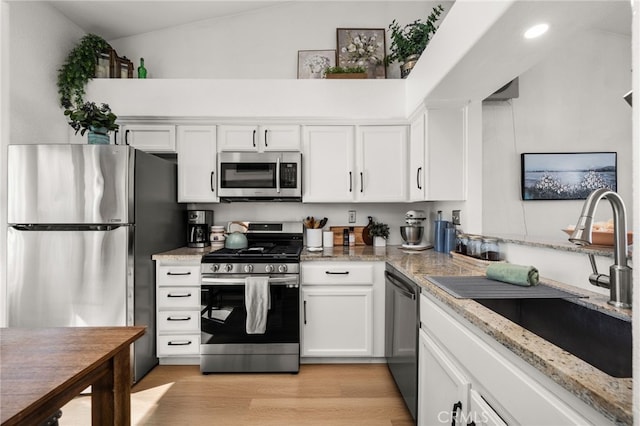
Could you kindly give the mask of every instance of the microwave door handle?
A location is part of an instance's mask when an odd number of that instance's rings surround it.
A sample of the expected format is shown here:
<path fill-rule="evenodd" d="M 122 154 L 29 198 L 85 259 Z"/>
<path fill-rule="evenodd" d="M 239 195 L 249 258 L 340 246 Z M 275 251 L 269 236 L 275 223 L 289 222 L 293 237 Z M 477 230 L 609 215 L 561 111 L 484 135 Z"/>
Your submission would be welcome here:
<path fill-rule="evenodd" d="M 280 159 L 279 156 L 276 160 L 276 193 L 280 194 Z"/>

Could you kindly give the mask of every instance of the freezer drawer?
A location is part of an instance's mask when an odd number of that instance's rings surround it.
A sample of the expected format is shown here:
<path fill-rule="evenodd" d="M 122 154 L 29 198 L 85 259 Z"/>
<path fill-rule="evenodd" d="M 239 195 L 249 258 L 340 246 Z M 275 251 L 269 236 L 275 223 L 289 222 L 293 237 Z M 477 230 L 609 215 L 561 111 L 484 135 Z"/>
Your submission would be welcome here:
<path fill-rule="evenodd" d="M 8 258 L 7 279 L 9 327 L 107 326 L 128 325 L 133 323 L 133 285 L 132 268 L 128 269 L 127 249 L 129 238 L 129 227 L 121 226 L 109 231 L 85 230 L 59 230 L 37 231 L 20 230 L 10 227 L 8 231 Z"/>

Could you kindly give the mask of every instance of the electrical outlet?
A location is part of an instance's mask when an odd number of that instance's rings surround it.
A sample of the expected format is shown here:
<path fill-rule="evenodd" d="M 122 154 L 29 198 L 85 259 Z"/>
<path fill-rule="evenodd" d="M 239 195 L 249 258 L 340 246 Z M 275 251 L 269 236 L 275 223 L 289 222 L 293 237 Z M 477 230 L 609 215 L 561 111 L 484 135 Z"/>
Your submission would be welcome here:
<path fill-rule="evenodd" d="M 348 213 L 348 223 L 356 223 L 356 211 L 354 210 L 349 210 Z"/>
<path fill-rule="evenodd" d="M 461 224 L 460 219 L 460 210 L 452 210 L 452 223 L 455 225 L 459 225 Z"/>

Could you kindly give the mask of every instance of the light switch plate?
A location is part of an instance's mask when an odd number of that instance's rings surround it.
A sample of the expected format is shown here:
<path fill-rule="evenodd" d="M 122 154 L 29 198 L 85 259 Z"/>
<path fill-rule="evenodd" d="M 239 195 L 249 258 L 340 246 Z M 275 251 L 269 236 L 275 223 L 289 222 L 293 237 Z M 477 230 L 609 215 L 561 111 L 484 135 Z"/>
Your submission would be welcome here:
<path fill-rule="evenodd" d="M 354 210 L 349 210 L 348 213 L 348 223 L 356 223 L 356 211 Z"/>

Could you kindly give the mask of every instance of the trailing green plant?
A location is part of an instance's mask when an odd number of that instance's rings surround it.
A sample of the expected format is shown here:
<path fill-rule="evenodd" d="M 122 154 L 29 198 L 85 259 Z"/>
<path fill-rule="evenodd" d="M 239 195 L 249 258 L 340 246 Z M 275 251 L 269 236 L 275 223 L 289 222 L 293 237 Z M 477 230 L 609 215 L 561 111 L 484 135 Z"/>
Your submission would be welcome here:
<path fill-rule="evenodd" d="M 106 129 L 106 131 L 117 130 L 119 126 L 116 122 L 117 116 L 111 110 L 108 104 L 103 103 L 99 106 L 93 102 L 87 102 L 82 105 L 73 109 L 66 109 L 63 114 L 69 117 L 69 124 L 74 129 L 76 134 L 80 131 L 83 136 L 87 130 Z"/>
<path fill-rule="evenodd" d="M 390 54 L 385 57 L 385 64 L 388 65 L 395 61 L 404 62 L 407 57 L 415 54 L 420 55 L 424 50 L 437 30 L 436 23 L 444 10 L 442 6 L 438 5 L 432 9 L 431 13 L 424 22 L 420 18 L 401 28 L 395 18 L 389 26 L 391 33 L 390 37 L 391 41 L 390 48 Z"/>
<path fill-rule="evenodd" d="M 361 66 L 349 67 L 344 67 L 337 66 L 333 67 L 329 67 L 325 69 L 325 74 L 329 74 L 350 73 L 366 73 L 366 68 L 365 68 Z"/>
<path fill-rule="evenodd" d="M 70 52 L 61 68 L 58 71 L 57 82 L 60 104 L 64 109 L 78 108 L 83 104 L 86 84 L 94 77 L 96 65 L 99 57 L 101 53 L 110 49 L 112 47 L 101 37 L 94 34 L 86 34 Z"/>
<path fill-rule="evenodd" d="M 385 239 L 388 239 L 390 232 L 389 226 L 387 224 L 380 222 L 376 222 L 374 221 L 369 231 L 370 235 L 374 237 L 381 237 Z"/>

